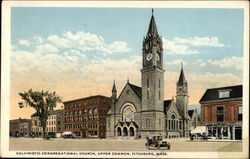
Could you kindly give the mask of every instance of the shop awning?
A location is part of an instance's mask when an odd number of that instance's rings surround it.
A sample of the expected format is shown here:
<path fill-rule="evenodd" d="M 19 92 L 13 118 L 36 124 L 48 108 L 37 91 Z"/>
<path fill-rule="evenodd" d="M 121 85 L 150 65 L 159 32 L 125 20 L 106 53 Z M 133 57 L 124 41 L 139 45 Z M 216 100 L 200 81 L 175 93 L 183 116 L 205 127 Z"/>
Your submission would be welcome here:
<path fill-rule="evenodd" d="M 192 134 L 199 133 L 203 134 L 201 133 L 206 133 L 206 126 L 196 126 L 198 127 L 194 127 L 196 128 L 192 130 L 191 133 Z"/>

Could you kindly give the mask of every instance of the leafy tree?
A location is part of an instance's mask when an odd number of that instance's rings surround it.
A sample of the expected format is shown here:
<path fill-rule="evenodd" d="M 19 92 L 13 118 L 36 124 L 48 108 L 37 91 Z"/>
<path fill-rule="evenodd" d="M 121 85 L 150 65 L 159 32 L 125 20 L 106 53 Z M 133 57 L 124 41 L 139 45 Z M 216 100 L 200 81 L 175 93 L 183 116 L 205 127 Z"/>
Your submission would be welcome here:
<path fill-rule="evenodd" d="M 55 108 L 57 103 L 61 103 L 63 99 L 54 92 L 44 91 L 34 91 L 31 89 L 26 92 L 20 93 L 19 94 L 23 101 L 18 103 L 20 108 L 22 108 L 25 106 L 29 106 L 35 109 L 40 121 L 41 125 L 43 129 L 43 137 L 45 140 L 45 130 L 47 123 L 48 116 L 49 114 L 49 110 L 53 110 L 53 108 Z"/>

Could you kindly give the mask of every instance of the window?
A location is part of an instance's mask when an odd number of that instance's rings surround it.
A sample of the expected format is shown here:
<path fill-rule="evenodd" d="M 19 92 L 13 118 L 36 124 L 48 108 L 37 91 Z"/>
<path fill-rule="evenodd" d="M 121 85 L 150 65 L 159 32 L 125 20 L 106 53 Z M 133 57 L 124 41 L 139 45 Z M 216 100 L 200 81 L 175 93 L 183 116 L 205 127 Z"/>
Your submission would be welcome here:
<path fill-rule="evenodd" d="M 97 109 L 95 107 L 94 112 L 95 115 L 97 113 Z"/>
<path fill-rule="evenodd" d="M 242 115 L 243 109 L 242 111 L 242 106 L 239 106 L 238 109 L 238 121 L 242 121 Z"/>
<path fill-rule="evenodd" d="M 230 90 L 219 90 L 219 98 L 228 98 L 230 95 Z"/>
<path fill-rule="evenodd" d="M 217 107 L 217 122 L 221 122 L 224 121 L 224 107 Z"/>
<path fill-rule="evenodd" d="M 80 111 L 79 109 L 78 114 L 81 115 L 82 113 L 81 109 Z"/>
<path fill-rule="evenodd" d="M 151 126 L 150 121 L 150 119 L 146 119 L 146 127 L 150 127 Z"/>
<path fill-rule="evenodd" d="M 89 114 L 92 114 L 92 109 L 89 109 Z"/>
<path fill-rule="evenodd" d="M 147 79 L 147 99 L 149 99 L 149 79 Z"/>

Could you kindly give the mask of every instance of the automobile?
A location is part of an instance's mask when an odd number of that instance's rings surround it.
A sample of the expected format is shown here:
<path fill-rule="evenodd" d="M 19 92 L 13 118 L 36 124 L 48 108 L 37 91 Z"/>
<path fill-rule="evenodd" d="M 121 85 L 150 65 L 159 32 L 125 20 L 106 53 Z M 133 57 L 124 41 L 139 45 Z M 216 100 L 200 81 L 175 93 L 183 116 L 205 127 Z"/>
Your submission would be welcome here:
<path fill-rule="evenodd" d="M 164 139 L 163 136 L 152 136 L 151 138 L 149 137 L 146 138 L 147 141 L 145 145 L 148 149 L 170 149 L 171 145 L 171 144 Z"/>

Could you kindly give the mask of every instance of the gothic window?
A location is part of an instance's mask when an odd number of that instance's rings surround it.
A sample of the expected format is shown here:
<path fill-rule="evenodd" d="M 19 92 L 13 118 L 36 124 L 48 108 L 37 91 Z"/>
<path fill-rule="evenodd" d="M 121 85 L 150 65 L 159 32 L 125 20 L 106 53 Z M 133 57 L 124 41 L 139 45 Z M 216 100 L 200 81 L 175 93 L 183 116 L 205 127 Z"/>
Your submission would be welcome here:
<path fill-rule="evenodd" d="M 151 127 L 150 120 L 151 119 L 146 119 L 146 127 Z"/>
<path fill-rule="evenodd" d="M 149 79 L 147 79 L 147 99 L 149 99 Z"/>
<path fill-rule="evenodd" d="M 134 121 L 134 109 L 132 108 L 133 107 L 128 105 L 124 107 L 123 112 L 123 121 Z"/>

